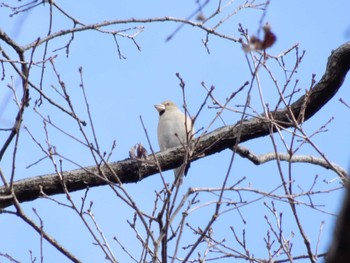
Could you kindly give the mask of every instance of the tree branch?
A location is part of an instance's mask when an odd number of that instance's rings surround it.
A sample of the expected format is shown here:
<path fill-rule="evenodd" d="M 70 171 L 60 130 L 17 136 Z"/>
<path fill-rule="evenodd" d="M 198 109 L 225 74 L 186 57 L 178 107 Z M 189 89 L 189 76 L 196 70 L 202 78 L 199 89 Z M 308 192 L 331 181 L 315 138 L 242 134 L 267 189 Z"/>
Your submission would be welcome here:
<path fill-rule="evenodd" d="M 272 152 L 260 155 L 257 155 L 247 148 L 243 146 L 239 145 L 236 149 L 236 151 L 241 157 L 246 158 L 252 162 L 256 165 L 260 165 L 273 160 L 277 160 L 277 157 L 281 161 L 285 161 L 293 163 L 308 163 L 318 165 L 326 169 L 330 169 L 336 172 L 336 173 L 340 173 L 342 177 L 347 178 L 347 172 L 340 166 L 334 163 L 329 164 L 324 158 L 315 157 L 310 155 L 292 155 L 285 153 L 280 153 Z"/>
<path fill-rule="evenodd" d="M 301 120 L 306 121 L 322 108 L 336 93 L 343 83 L 346 75 L 350 68 L 350 42 L 347 42 L 332 52 L 328 60 L 326 71 L 320 81 L 316 84 L 314 88 L 288 107 L 269 113 L 270 118 L 266 119 L 263 115 L 239 122 L 234 125 L 219 128 L 210 133 L 204 135 L 193 141 L 194 146 L 191 162 L 233 147 L 237 141 L 242 142 L 264 136 L 276 131 L 276 125 L 282 128 L 294 127 L 296 124 L 294 120 Z M 119 179 L 122 183 L 134 183 L 159 172 L 158 165 L 163 171 L 175 168 L 181 165 L 185 151 L 182 147 L 178 147 L 154 155 L 150 155 L 145 159 L 129 159 L 104 165 L 100 167 L 93 166 L 75 170 L 63 172 L 60 176 L 57 174 L 50 174 L 17 181 L 13 185 L 13 192 L 19 202 L 22 202 L 34 200 L 44 195 L 51 195 L 64 193 L 64 189 L 63 185 L 70 191 L 75 191 L 87 188 L 114 183 L 118 183 Z M 0 189 L 0 208 L 4 208 L 13 204 L 10 188 L 3 186 Z"/>
<path fill-rule="evenodd" d="M 350 255 L 349 247 L 350 243 L 350 228 L 349 224 L 350 216 L 350 186 L 349 181 L 346 185 L 346 193 L 344 197 L 342 202 L 343 204 L 338 216 L 336 224 L 334 231 L 333 239 L 326 257 L 326 263 L 346 263 L 349 261 Z"/>

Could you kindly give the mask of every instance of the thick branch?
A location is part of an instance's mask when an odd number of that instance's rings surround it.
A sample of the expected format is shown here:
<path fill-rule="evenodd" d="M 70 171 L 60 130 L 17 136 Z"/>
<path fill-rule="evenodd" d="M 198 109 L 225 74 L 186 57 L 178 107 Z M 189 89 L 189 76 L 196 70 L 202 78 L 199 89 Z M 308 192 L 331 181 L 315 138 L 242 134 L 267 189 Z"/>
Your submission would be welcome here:
<path fill-rule="evenodd" d="M 328 60 L 326 71 L 322 78 L 308 94 L 301 97 L 288 108 L 278 110 L 270 113 L 272 120 L 268 120 L 262 116 L 249 119 L 231 126 L 225 126 L 203 136 L 196 142 L 192 157 L 192 161 L 205 157 L 229 148 L 233 147 L 237 141 L 242 142 L 270 134 L 273 126 L 272 122 L 286 128 L 294 126 L 292 119 L 299 119 L 299 114 L 303 115 L 303 121 L 307 120 L 326 104 L 335 94 L 341 86 L 350 67 L 350 41 L 337 49 L 332 53 Z M 76 170 L 64 172 L 62 174 L 63 181 L 69 191 L 75 191 L 96 186 L 105 185 L 111 182 L 116 184 L 119 180 L 124 183 L 135 183 L 149 176 L 159 172 L 154 156 L 150 155 L 146 160 L 130 159 L 108 164 L 114 170 L 112 171 L 106 166 L 100 167 L 100 172 L 98 167 L 88 167 Z M 17 198 L 20 202 L 31 201 L 43 195 L 41 194 L 50 195 L 64 193 L 62 182 L 57 174 L 52 174 L 36 177 L 15 182 L 13 186 Z M 180 165 L 183 159 L 184 149 L 180 148 L 176 148 L 156 154 L 159 165 L 163 171 L 175 168 Z M 12 198 L 9 196 L 10 190 L 3 186 L 0 189 L 0 208 L 9 207 L 12 203 Z M 120 179 L 116 178 L 114 174 L 117 174 Z"/>
<path fill-rule="evenodd" d="M 350 256 L 350 249 L 349 251 L 350 243 L 350 227 L 349 223 L 350 217 L 350 186 L 349 181 L 346 185 L 346 192 L 345 196 L 343 200 L 343 205 L 339 214 L 335 228 L 334 232 L 333 241 L 330 246 L 326 259 L 326 263 L 345 263 L 349 262 Z"/>

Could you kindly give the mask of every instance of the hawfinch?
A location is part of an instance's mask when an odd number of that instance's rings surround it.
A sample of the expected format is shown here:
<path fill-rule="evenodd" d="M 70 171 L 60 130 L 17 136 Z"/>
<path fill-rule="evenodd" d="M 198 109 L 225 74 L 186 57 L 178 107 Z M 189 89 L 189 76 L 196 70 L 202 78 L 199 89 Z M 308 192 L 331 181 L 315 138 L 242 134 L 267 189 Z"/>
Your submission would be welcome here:
<path fill-rule="evenodd" d="M 163 103 L 155 105 L 154 106 L 157 110 L 159 114 L 159 119 L 157 133 L 158 131 L 158 140 L 159 146 L 161 151 L 172 148 L 177 146 L 184 145 L 190 140 L 194 131 L 191 118 L 188 115 L 185 119 L 185 114 L 179 110 L 176 104 L 170 101 L 164 101 Z M 186 173 L 186 167 L 179 167 L 174 170 L 175 180 L 182 174 Z M 182 182 L 181 178 L 178 178 L 179 184 Z M 186 136 L 190 136 L 187 141 Z"/>

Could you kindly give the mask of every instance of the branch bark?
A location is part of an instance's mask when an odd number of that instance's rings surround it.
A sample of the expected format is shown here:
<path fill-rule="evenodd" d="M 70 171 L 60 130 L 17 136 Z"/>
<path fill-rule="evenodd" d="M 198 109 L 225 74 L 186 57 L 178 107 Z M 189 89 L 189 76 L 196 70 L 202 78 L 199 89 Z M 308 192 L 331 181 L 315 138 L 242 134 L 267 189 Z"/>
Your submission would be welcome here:
<path fill-rule="evenodd" d="M 347 172 L 340 166 L 334 163 L 329 163 L 323 158 L 316 157 L 309 155 L 295 155 L 291 156 L 290 154 L 286 153 L 277 153 L 273 152 L 267 153 L 260 155 L 255 154 L 247 148 L 243 146 L 239 145 L 235 150 L 241 157 L 246 158 L 252 162 L 256 165 L 260 165 L 270 161 L 278 159 L 282 161 L 301 163 L 308 163 L 321 166 L 326 169 L 330 169 L 336 172 L 336 173 L 340 173 L 343 178 L 347 178 Z"/>
<path fill-rule="evenodd" d="M 350 68 L 350 41 L 335 49 L 329 57 L 325 73 L 321 79 L 310 92 L 302 96 L 288 107 L 269 113 L 270 119 L 265 118 L 264 115 L 239 122 L 234 125 L 222 127 L 200 137 L 193 142 L 195 146 L 192 153 L 191 162 L 233 147 L 238 142 L 242 142 L 268 135 L 276 130 L 275 125 L 285 128 L 296 126 L 293 119 L 306 121 L 316 113 L 334 96 L 341 86 Z M 63 185 L 70 191 L 75 191 L 84 189 L 88 187 L 92 187 L 104 185 L 111 183 L 135 183 L 141 180 L 159 172 L 158 166 L 163 171 L 176 168 L 182 163 L 185 150 L 181 147 L 177 147 L 154 155 L 150 155 L 145 159 L 128 159 L 108 164 L 108 165 L 85 167 L 81 169 L 63 172 L 59 176 L 57 173 L 45 175 L 17 181 L 13 185 L 13 193 L 19 202 L 24 202 L 34 200 L 44 195 L 51 195 L 64 193 L 64 189 Z M 11 190 L 3 185 L 0 189 L 0 208 L 4 208 L 12 205 L 13 201 Z"/>
<path fill-rule="evenodd" d="M 350 216 L 350 186 L 349 181 L 346 185 L 346 192 L 345 196 L 343 200 L 343 205 L 338 216 L 334 232 L 333 240 L 330 246 L 326 259 L 325 263 L 348 263 L 350 256 L 349 245 L 350 247 L 350 228 L 349 224 Z"/>

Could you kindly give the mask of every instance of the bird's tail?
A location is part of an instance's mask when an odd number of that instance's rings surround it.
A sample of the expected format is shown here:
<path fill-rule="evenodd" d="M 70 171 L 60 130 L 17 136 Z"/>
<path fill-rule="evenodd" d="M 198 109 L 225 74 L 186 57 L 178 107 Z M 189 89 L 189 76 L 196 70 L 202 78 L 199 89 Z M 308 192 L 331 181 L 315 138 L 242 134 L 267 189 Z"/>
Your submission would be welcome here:
<path fill-rule="evenodd" d="M 179 167 L 175 169 L 174 168 L 175 183 L 178 187 L 179 186 L 182 184 L 184 175 L 186 175 L 190 166 L 190 163 L 186 163 L 188 164 L 184 164 Z"/>

